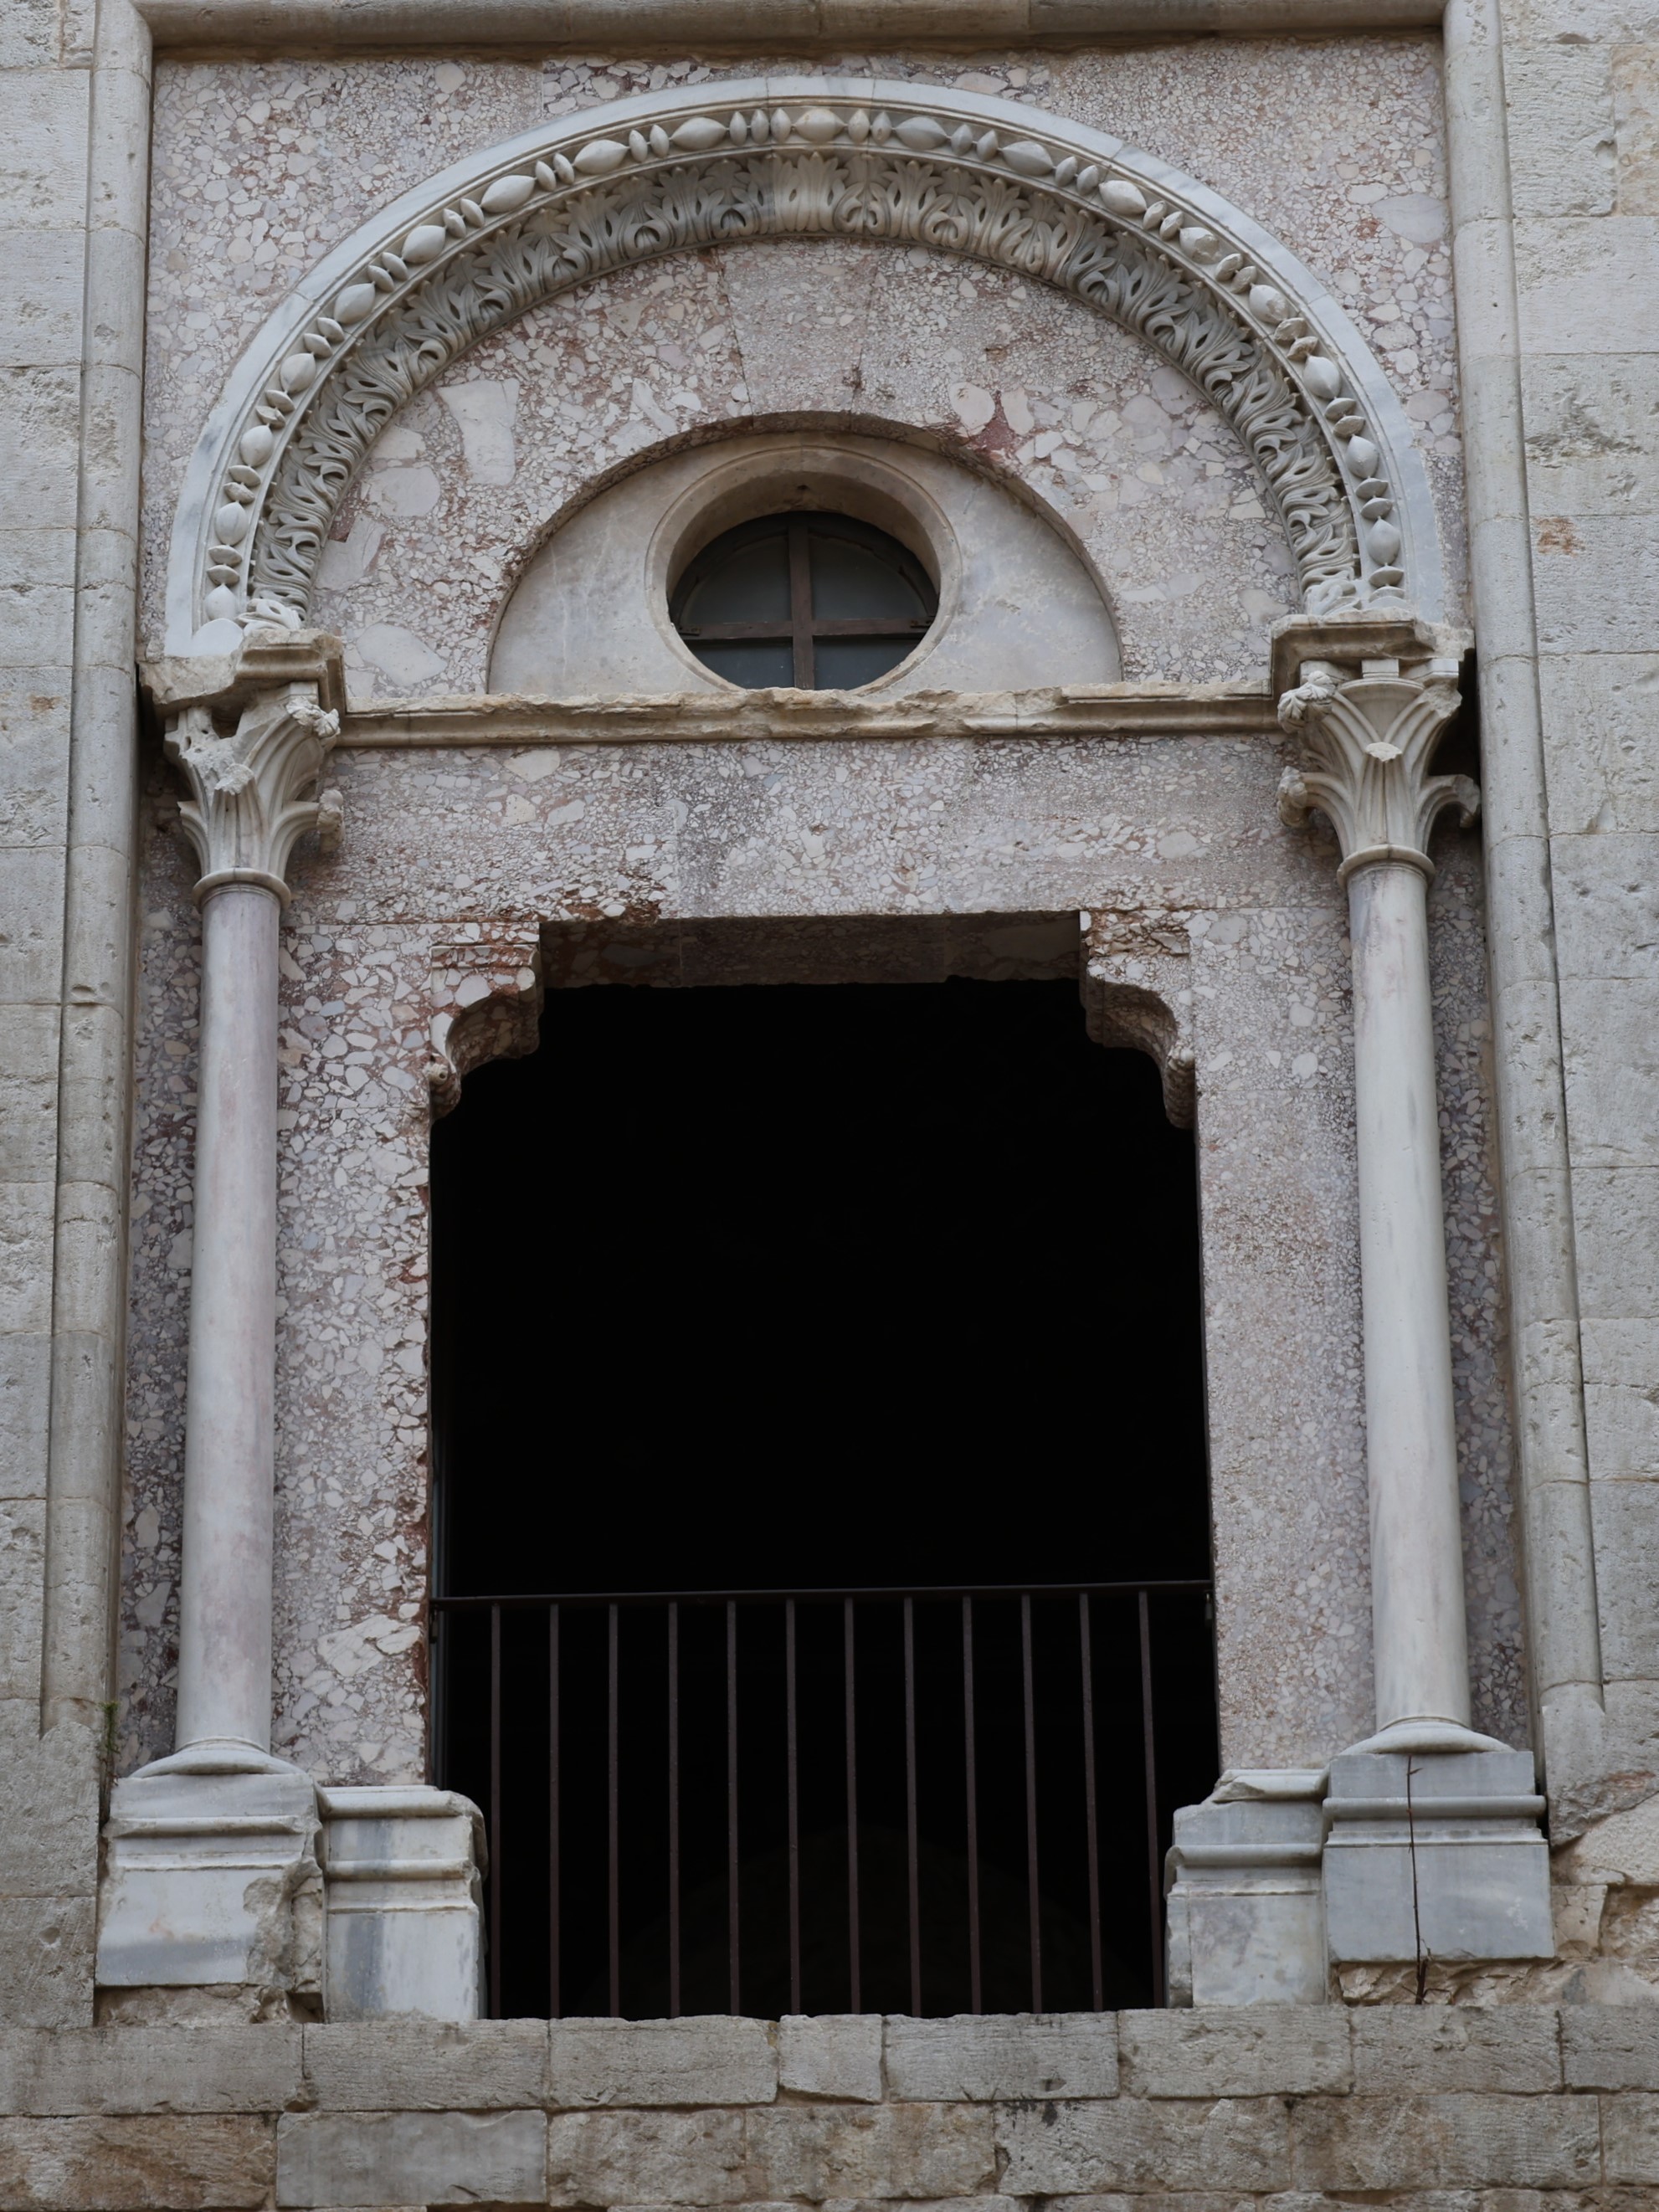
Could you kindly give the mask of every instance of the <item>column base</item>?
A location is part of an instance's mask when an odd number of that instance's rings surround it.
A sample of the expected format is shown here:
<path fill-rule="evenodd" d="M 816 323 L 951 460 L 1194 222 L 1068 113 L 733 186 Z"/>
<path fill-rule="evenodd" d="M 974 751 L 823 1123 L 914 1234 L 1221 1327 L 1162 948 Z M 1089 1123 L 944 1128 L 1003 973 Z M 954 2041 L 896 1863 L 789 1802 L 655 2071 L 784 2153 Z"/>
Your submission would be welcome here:
<path fill-rule="evenodd" d="M 321 1877 L 317 1855 L 318 1816 L 313 1784 L 292 1767 L 252 1771 L 150 1771 L 118 1781 L 112 1789 L 100 1886 L 96 1980 L 101 1990 L 196 1988 L 234 1992 L 252 2017 L 286 2014 L 291 2000 L 314 2008 L 321 1996 Z"/>
<path fill-rule="evenodd" d="M 318 1792 L 324 1824 L 323 1857 L 326 1877 L 325 1929 L 328 2019 L 340 2021 L 407 2015 L 447 2021 L 476 2019 L 483 2010 L 483 1941 L 480 1896 L 483 1851 L 483 1818 L 470 1800 L 432 1787 L 325 1788 Z"/>
<path fill-rule="evenodd" d="M 1527 1751 L 1381 1752 L 1361 1747 L 1334 1759 L 1324 1811 L 1330 1822 L 1323 1860 L 1324 1910 L 1329 1957 L 1333 1964 L 1537 1959 L 1553 1956 L 1547 1845 L 1537 1823 L 1546 1802 L 1536 1792 L 1533 1755 Z"/>
<path fill-rule="evenodd" d="M 1173 1844 L 1166 1864 L 1169 2001 L 1171 2005 L 1218 2006 L 1320 2003 L 1326 1999 L 1326 1960 L 1320 1874 L 1327 1774 L 1322 1770 L 1229 1771 L 1207 1801 L 1175 1812 Z"/>

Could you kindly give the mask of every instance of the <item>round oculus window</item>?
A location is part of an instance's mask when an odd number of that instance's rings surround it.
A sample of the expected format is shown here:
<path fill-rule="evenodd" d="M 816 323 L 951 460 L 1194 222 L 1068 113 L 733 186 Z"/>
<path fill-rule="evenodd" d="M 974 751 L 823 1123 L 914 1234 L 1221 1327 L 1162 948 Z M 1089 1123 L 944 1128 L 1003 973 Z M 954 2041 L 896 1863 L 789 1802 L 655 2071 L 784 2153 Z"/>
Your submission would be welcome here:
<path fill-rule="evenodd" d="M 704 548 L 686 568 L 672 597 L 670 617 L 687 647 L 710 672 L 744 688 L 855 689 L 873 683 L 896 668 L 919 644 L 938 614 L 938 592 L 920 561 L 894 537 L 850 517 L 827 512 L 795 512 L 760 518 L 726 532 Z"/>

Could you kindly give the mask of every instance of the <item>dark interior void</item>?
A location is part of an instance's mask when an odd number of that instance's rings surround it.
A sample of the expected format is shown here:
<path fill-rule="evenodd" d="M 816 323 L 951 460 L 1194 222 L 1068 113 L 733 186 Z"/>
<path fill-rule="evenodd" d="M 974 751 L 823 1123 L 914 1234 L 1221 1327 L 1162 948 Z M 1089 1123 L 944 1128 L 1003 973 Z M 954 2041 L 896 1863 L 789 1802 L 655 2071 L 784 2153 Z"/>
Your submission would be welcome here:
<path fill-rule="evenodd" d="M 495 2008 L 508 2014 L 1023 2009 L 1153 2002 L 1155 1880 L 1172 1808 L 1205 1795 L 1217 1765 L 1212 1643 L 1205 1592 L 1153 1594 L 1143 1609 L 1134 1592 L 974 1600 L 970 1733 L 962 1596 L 917 1596 L 900 1598 L 721 1603 L 592 1605 L 595 1594 L 1003 1589 L 1206 1578 L 1208 1545 L 1193 1140 L 1167 1123 L 1152 1061 L 1090 1043 L 1074 981 L 551 990 L 535 1055 L 477 1069 L 433 1141 L 439 1589 L 446 1597 L 561 1593 L 563 1604 L 501 1608 L 477 1609 L 439 1612 L 436 1771 L 492 1812 Z M 1143 1648 L 1150 1654 L 1158 1849 L 1148 1839 Z M 551 1792 L 557 1792 L 557 1918 L 550 1916 Z M 1093 1789 L 1098 1936 L 1091 1937 L 1090 1790 Z M 793 1681 L 796 1852 L 787 1814 Z"/>

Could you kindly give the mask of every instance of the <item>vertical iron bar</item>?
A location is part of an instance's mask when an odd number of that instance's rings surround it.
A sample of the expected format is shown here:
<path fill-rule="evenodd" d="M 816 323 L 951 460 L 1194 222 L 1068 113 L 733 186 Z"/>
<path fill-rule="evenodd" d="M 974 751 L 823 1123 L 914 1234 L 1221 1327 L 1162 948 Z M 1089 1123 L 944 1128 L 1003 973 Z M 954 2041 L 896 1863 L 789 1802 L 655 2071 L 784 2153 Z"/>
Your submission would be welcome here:
<path fill-rule="evenodd" d="M 671 1601 L 668 1610 L 667 1638 L 669 1893 L 668 1896 L 669 2008 L 671 2018 L 680 2016 L 681 1935 L 680 1917 L 678 1729 L 678 1601 Z"/>
<path fill-rule="evenodd" d="M 556 2018 L 560 2015 L 561 1935 L 560 1684 L 559 1607 L 556 1602 L 549 1608 L 549 1817 L 550 1820 L 549 1887 L 550 1930 L 549 1935 L 550 2017 Z"/>
<path fill-rule="evenodd" d="M 1084 1745 L 1084 1770 L 1092 2008 L 1097 2013 L 1103 2010 L 1103 1993 L 1097 1806 L 1097 1791 L 1090 1600 L 1085 1592 L 1079 1598 Z"/>
<path fill-rule="evenodd" d="M 490 2016 L 501 2017 L 501 1608 L 492 1604 L 490 1610 L 489 1775 L 489 1977 Z"/>
<path fill-rule="evenodd" d="M 921 2016 L 921 1984 L 914 1638 L 913 1601 L 908 1595 L 903 1601 L 903 1633 L 909 1953 L 912 2017 Z"/>
<path fill-rule="evenodd" d="M 850 1961 L 850 2010 L 856 2014 L 861 2008 L 858 1824 L 855 1734 L 854 1649 L 854 1618 L 853 1600 L 844 1601 L 845 1739 L 847 1788 L 849 1954 Z"/>
<path fill-rule="evenodd" d="M 1032 1640 L 1030 1595 L 1021 1595 L 1022 1666 L 1025 1747 L 1026 1818 L 1032 2011 L 1037 2014 L 1042 2012 L 1041 1940 L 1041 1909 L 1039 1881 Z"/>
<path fill-rule="evenodd" d="M 792 1598 L 786 1601 L 785 1615 L 787 1729 L 788 1893 L 790 1979 L 790 2009 L 794 2014 L 801 2012 L 800 1921 L 795 1601 Z"/>
<path fill-rule="evenodd" d="M 620 2014 L 620 1922 L 618 1705 L 619 1701 L 618 1609 L 614 1603 L 608 1607 L 607 1791 L 608 1850 L 608 1923 L 609 2007 L 611 2018 Z"/>
<path fill-rule="evenodd" d="M 966 1821 L 967 1830 L 968 1892 L 970 2009 L 977 2016 L 982 2010 L 977 1819 L 972 1599 L 965 1596 L 962 1601 Z"/>
<path fill-rule="evenodd" d="M 729 2010 L 734 2015 L 740 2014 L 739 1911 L 738 1753 L 737 1607 L 729 1600 L 726 1607 L 728 1893 Z"/>
<path fill-rule="evenodd" d="M 1148 1593 L 1143 1588 L 1138 1594 L 1146 1824 L 1149 1902 L 1154 2007 L 1162 2008 L 1166 2001 L 1163 1934 L 1161 1868 L 1159 1863 L 1159 1836 Z"/>

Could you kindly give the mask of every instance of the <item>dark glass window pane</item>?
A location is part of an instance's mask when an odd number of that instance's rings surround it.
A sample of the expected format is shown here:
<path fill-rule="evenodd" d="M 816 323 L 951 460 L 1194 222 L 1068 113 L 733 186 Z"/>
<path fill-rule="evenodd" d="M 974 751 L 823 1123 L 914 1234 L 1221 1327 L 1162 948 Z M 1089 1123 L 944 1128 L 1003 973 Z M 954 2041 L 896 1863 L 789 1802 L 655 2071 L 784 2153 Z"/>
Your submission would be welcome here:
<path fill-rule="evenodd" d="M 713 623 L 787 621 L 790 615 L 790 589 L 787 536 L 781 529 L 756 542 L 737 547 L 710 566 L 686 596 L 677 618 L 683 628 Z"/>
<path fill-rule="evenodd" d="M 814 619 L 830 621 L 871 617 L 926 620 L 931 612 L 913 583 L 880 549 L 838 536 L 813 532 L 810 540 Z"/>
<path fill-rule="evenodd" d="M 799 563 L 804 599 L 810 585 L 811 613 L 802 611 L 800 647 L 811 646 L 817 688 L 856 689 L 878 680 L 898 665 L 919 643 L 937 611 L 937 595 L 925 570 L 905 547 L 871 525 L 832 513 L 803 512 L 761 517 L 724 533 L 702 550 L 683 574 L 671 600 L 671 616 L 690 649 L 711 672 L 745 688 L 793 684 L 796 661 L 792 557 Z M 825 636 L 823 629 L 862 623 L 899 626 L 892 635 Z"/>
<path fill-rule="evenodd" d="M 793 684 L 793 657 L 791 641 L 786 639 L 735 642 L 704 642 L 690 638 L 687 641 L 694 653 L 707 667 L 727 681 L 746 688 L 789 686 Z"/>
<path fill-rule="evenodd" d="M 923 633 L 918 631 L 915 636 L 817 640 L 815 646 L 817 688 L 849 690 L 869 684 L 896 666 L 915 647 Z"/>

